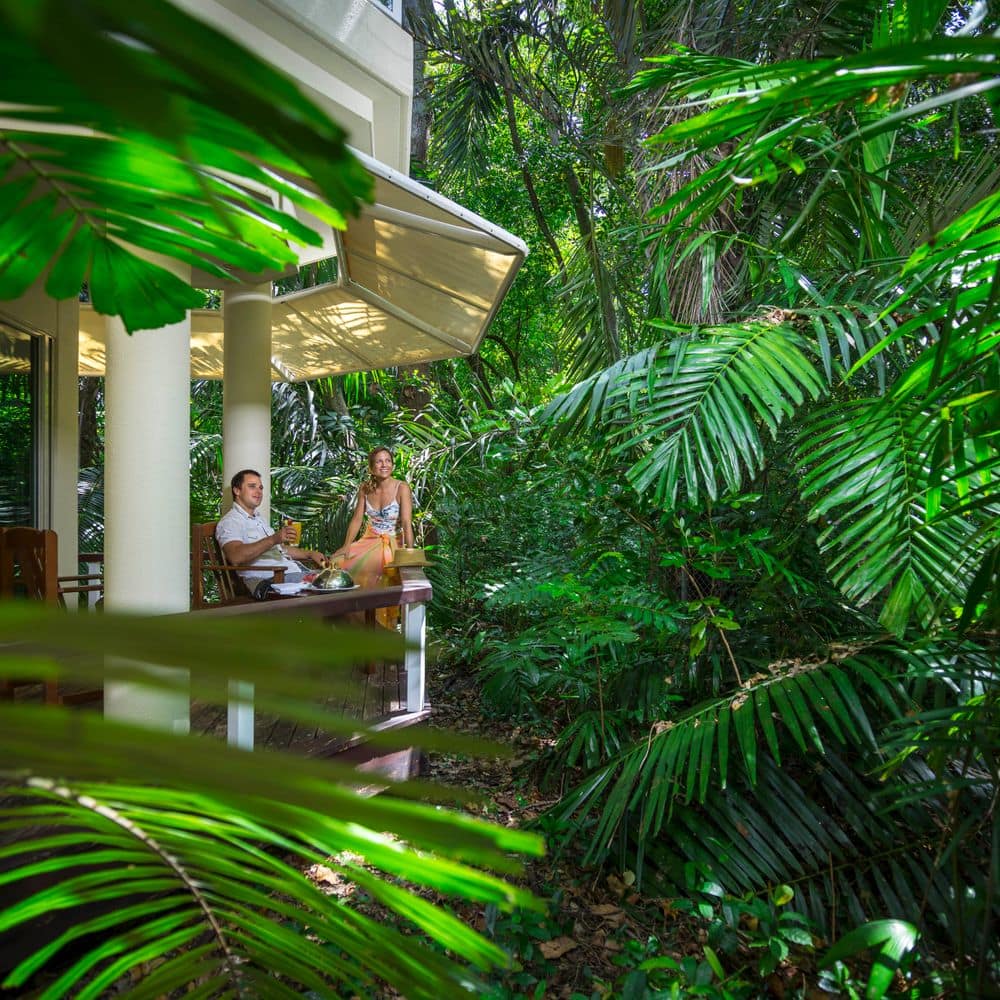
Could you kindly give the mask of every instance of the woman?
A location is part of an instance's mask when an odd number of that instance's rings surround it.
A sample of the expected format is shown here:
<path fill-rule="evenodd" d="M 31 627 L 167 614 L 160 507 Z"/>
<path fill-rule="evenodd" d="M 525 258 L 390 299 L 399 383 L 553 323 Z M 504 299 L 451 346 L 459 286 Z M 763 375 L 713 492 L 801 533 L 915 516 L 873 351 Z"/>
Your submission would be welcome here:
<path fill-rule="evenodd" d="M 368 588 L 395 582 L 396 571 L 385 569 L 401 540 L 405 547 L 413 547 L 412 508 L 412 492 L 408 484 L 392 477 L 393 455 L 387 447 L 378 447 L 368 454 L 368 474 L 361 484 L 343 545 L 331 558 L 334 564 L 340 564 L 360 586 Z M 362 521 L 367 518 L 365 531 L 360 539 L 356 540 Z"/>

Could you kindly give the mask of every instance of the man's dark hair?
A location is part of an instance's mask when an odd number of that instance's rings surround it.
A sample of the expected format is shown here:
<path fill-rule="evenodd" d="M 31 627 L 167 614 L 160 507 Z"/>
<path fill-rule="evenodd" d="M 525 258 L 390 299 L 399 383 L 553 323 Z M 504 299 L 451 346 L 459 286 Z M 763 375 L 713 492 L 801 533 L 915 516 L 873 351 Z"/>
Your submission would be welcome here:
<path fill-rule="evenodd" d="M 231 489 L 233 492 L 233 497 L 235 500 L 235 492 L 243 483 L 246 477 L 252 475 L 262 479 L 261 473 L 253 469 L 244 469 L 237 472 L 231 479 Z"/>

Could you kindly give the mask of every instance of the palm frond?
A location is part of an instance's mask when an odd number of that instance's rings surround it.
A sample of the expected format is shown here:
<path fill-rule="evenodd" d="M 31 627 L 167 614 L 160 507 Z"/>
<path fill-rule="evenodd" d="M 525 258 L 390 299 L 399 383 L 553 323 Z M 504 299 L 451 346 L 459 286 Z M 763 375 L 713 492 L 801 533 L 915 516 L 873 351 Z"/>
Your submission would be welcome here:
<path fill-rule="evenodd" d="M 87 713 L 26 704 L 0 706 L 0 781 L 5 793 L 0 828 L 18 835 L 0 846 L 6 887 L 0 927 L 30 942 L 5 984 L 18 986 L 80 946 L 80 956 L 62 968 L 48 995 L 97 996 L 124 976 L 140 977 L 139 995 L 157 996 L 188 983 L 208 981 L 208 994 L 298 995 L 303 988 L 334 997 L 384 979 L 409 995 L 431 997 L 468 984 L 478 970 L 508 959 L 449 915 L 393 883 L 396 878 L 503 907 L 535 904 L 525 895 L 482 869 L 512 871 L 509 851 L 538 850 L 538 839 L 441 812 L 411 785 L 399 784 L 395 799 L 362 795 L 352 768 L 265 751 L 250 754 L 204 738 L 149 730 Z M 10 602 L 0 609 L 0 673 L 139 684 L 189 694 L 210 703 L 225 702 L 235 662 L 261 709 L 344 736 L 363 727 L 316 704 L 347 684 L 346 666 L 364 655 L 398 656 L 398 641 L 340 631 L 331 643 L 329 629 L 303 621 L 290 635 L 244 622 L 212 622 L 192 616 L 145 618 L 62 614 Z M 426 950 L 321 893 L 296 869 L 319 863 L 436 939 L 461 961 L 423 954 Z M 53 939 L 26 932 L 39 914 L 60 911 L 70 916 L 70 928 Z M 153 674 L 135 663 L 152 661 L 182 669 Z"/>
<path fill-rule="evenodd" d="M 813 159 L 822 166 L 832 148 L 860 137 L 899 127 L 902 123 L 975 94 L 985 94 L 1000 85 L 995 76 L 987 80 L 992 39 L 954 36 L 881 47 L 838 59 L 787 62 L 765 67 L 686 52 L 650 60 L 655 65 L 637 76 L 630 89 L 669 87 L 675 100 L 686 99 L 690 106 L 710 109 L 669 126 L 655 140 L 661 144 L 673 144 L 683 151 L 663 162 L 664 167 L 677 165 L 691 156 L 735 141 L 736 147 L 730 155 L 697 176 L 662 206 L 659 213 L 669 217 L 684 207 L 687 225 L 700 225 L 731 195 L 735 186 L 775 181 L 783 172 L 801 172 Z M 974 74 L 978 82 L 896 108 L 887 103 L 879 120 L 835 138 L 818 124 L 825 115 L 839 115 L 847 101 L 863 103 L 875 92 L 887 93 L 910 82 L 951 76 L 956 72 Z M 814 127 L 802 121 L 799 112 L 807 105 Z"/>
<path fill-rule="evenodd" d="M 881 599 L 880 619 L 890 630 L 901 632 L 913 616 L 925 626 L 935 619 L 941 606 L 961 606 L 986 542 L 975 522 L 963 517 L 930 517 L 928 507 L 932 484 L 940 490 L 946 506 L 954 506 L 954 486 L 934 480 L 934 424 L 919 407 L 888 407 L 878 400 L 865 399 L 817 411 L 807 424 L 797 452 L 803 498 L 812 505 L 810 516 L 824 524 L 818 544 L 830 557 L 829 572 L 848 597 L 860 605 Z"/>
<path fill-rule="evenodd" d="M 695 708 L 674 720 L 654 726 L 648 738 L 632 746 L 564 797 L 555 812 L 564 822 L 578 824 L 589 814 L 599 811 L 586 856 L 589 861 L 603 856 L 625 819 L 636 817 L 635 833 L 643 842 L 659 835 L 681 804 L 709 802 L 709 790 L 726 789 L 733 775 L 743 775 L 750 786 L 755 785 L 764 758 L 780 766 L 783 747 L 796 746 L 798 754 L 825 753 L 828 745 L 876 747 L 875 732 L 882 712 L 896 717 L 907 705 L 906 695 L 881 660 L 898 655 L 891 648 L 849 651 L 819 662 L 772 664 L 772 673 L 753 676 L 736 693 Z"/>
<path fill-rule="evenodd" d="M 657 345 L 616 362 L 602 371 L 583 379 L 566 392 L 555 397 L 542 411 L 539 418 L 541 423 L 553 425 L 553 435 L 558 437 L 590 430 L 599 424 L 612 423 L 616 415 L 624 413 L 620 392 L 624 384 L 630 383 L 635 375 L 649 371 L 661 348 Z"/>
<path fill-rule="evenodd" d="M 816 400 L 827 390 L 800 335 L 782 323 L 756 321 L 730 327 L 714 328 L 696 336 L 678 338 L 670 342 L 649 372 L 634 372 L 630 382 L 619 390 L 627 401 L 632 424 L 618 433 L 618 453 L 641 447 L 646 453 L 627 471 L 628 479 L 639 493 L 650 493 L 658 504 L 674 505 L 681 490 L 693 501 L 703 492 L 714 500 L 722 490 L 738 490 L 746 477 L 756 474 L 765 462 L 761 426 L 775 436 L 778 429 L 807 399 Z"/>
<path fill-rule="evenodd" d="M 775 884 L 789 884 L 795 889 L 795 904 L 825 935 L 844 923 L 857 924 L 891 913 L 961 940 L 963 933 L 976 940 L 976 915 L 955 906 L 950 873 L 942 867 L 937 824 L 941 813 L 912 806 L 890 817 L 882 811 L 875 782 L 859 774 L 856 763 L 840 750 L 830 749 L 816 767 L 780 770 L 771 758 L 762 759 L 757 784 L 751 789 L 742 780 L 702 805 L 678 805 L 668 828 L 645 845 L 645 858 L 676 883 L 662 890 L 669 893 L 682 884 L 685 864 L 708 872 L 726 892 L 737 896 L 764 891 Z M 978 895 L 986 889 L 986 877 L 974 858 L 964 857 L 957 861 L 963 883 Z"/>
<path fill-rule="evenodd" d="M 840 376 L 858 369 L 857 364 L 862 357 L 867 357 L 877 376 L 879 391 L 884 392 L 887 384 L 887 362 L 882 351 L 872 351 L 879 345 L 897 342 L 897 362 L 901 367 L 907 364 L 903 345 L 895 335 L 898 324 L 891 312 L 883 312 L 871 304 L 855 301 L 812 307 L 800 307 L 793 312 L 795 316 L 809 321 L 827 381 L 833 383 L 835 376 L 834 365 L 837 361 Z"/>
<path fill-rule="evenodd" d="M 441 981 L 462 980 L 467 974 L 436 955 L 428 962 L 416 939 L 382 926 L 325 894 L 283 858 L 289 852 L 303 864 L 321 864 L 423 928 L 436 927 L 465 960 L 480 968 L 507 962 L 502 952 L 484 940 L 473 943 L 455 919 L 377 878 L 365 867 L 381 859 L 409 878 L 411 865 L 392 862 L 393 846 L 377 837 L 352 835 L 344 824 L 299 824 L 279 830 L 262 821 L 252 801 L 219 809 L 219 800 L 165 788 L 55 781 L 37 777 L 16 788 L 21 805 L 2 811 L 4 828 L 23 836 L 2 851 L 8 866 L 3 877 L 8 884 L 40 882 L 0 916 L 0 931 L 24 933 L 40 914 L 81 907 L 85 917 L 43 948 L 24 948 L 24 957 L 3 981 L 6 987 L 22 987 L 35 972 L 60 956 L 61 950 L 97 931 L 99 940 L 48 987 L 49 995 L 97 996 L 156 957 L 167 957 L 141 984 L 152 995 L 169 981 L 191 982 L 207 975 L 240 992 L 252 975 L 266 983 L 270 977 L 329 996 L 339 983 L 357 978 L 369 988 L 379 978 L 424 998 L 440 995 Z M 429 856 L 421 864 L 424 883 L 455 889 L 465 880 L 460 867 Z M 490 880 L 474 876 L 482 892 Z M 55 883 L 38 877 L 56 872 Z"/>

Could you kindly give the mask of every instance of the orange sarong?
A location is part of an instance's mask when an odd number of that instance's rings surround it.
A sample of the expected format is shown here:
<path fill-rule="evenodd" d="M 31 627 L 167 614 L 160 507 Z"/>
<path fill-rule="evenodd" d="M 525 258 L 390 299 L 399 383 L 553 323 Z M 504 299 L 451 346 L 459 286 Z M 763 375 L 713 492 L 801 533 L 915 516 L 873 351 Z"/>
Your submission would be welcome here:
<path fill-rule="evenodd" d="M 362 537 L 350 545 L 347 556 L 342 562 L 342 568 L 350 574 L 356 584 L 365 589 L 389 586 L 399 583 L 399 572 L 386 566 L 392 561 L 398 542 L 396 536 L 391 534 L 379 534 L 369 525 Z M 399 618 L 399 607 L 376 609 L 376 620 L 385 627 L 394 629 Z"/>

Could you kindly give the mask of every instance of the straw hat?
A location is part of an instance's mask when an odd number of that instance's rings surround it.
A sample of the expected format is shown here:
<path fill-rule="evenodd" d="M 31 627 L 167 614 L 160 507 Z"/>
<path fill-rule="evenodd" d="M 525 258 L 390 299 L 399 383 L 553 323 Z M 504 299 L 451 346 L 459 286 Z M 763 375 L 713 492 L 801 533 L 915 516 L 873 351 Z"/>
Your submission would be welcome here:
<path fill-rule="evenodd" d="M 430 566 L 435 564 L 428 561 L 426 557 L 425 550 L 421 548 L 409 548 L 402 547 L 395 549 L 393 560 L 386 564 L 386 568 L 401 568 Z"/>

